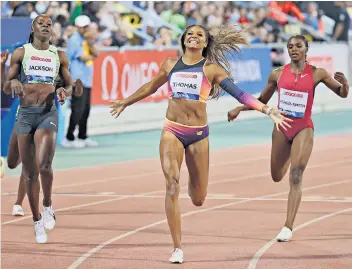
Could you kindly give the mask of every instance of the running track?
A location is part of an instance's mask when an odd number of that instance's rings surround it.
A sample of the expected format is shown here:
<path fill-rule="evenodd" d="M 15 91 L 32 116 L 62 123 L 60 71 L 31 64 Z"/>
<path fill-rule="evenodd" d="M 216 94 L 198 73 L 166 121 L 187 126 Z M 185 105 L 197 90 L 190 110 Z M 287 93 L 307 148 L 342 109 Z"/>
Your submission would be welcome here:
<path fill-rule="evenodd" d="M 340 135 L 316 137 L 313 153 L 303 181 L 303 200 L 295 223 L 296 231 L 290 243 L 277 243 L 272 240 L 280 230 L 285 221 L 288 186 L 288 176 L 280 183 L 272 183 L 269 173 L 270 144 L 230 148 L 211 152 L 210 182 L 207 199 L 203 207 L 198 208 L 193 206 L 187 194 L 187 172 L 184 167 L 181 174 L 182 191 L 180 204 L 182 213 L 183 243 L 185 262 L 180 266 L 168 264 L 172 248 L 171 237 L 169 233 L 164 211 L 164 182 L 158 158 L 84 168 L 74 168 L 55 172 L 53 203 L 57 216 L 57 227 L 49 233 L 49 242 L 44 245 L 36 244 L 27 198 L 24 203 L 25 217 L 15 218 L 10 214 L 17 190 L 18 176 L 9 176 L 2 181 L 2 269 L 34 268 L 38 269 L 111 268 L 135 269 L 144 268 L 225 268 L 269 269 L 284 268 L 315 269 L 352 268 L 352 177 L 351 173 L 352 157 L 352 134 Z"/>

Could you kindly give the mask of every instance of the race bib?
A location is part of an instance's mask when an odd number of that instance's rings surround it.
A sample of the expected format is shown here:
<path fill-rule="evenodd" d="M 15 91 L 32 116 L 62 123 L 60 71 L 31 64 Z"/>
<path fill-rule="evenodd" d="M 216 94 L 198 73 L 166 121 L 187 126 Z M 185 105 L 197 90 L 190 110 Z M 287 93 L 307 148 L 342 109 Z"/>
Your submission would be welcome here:
<path fill-rule="evenodd" d="M 28 80 L 28 83 L 51 83 L 56 73 L 56 59 L 53 57 L 45 57 L 31 56 L 27 61 L 26 63 L 25 70 L 24 70 Z"/>
<path fill-rule="evenodd" d="M 203 77 L 203 73 L 201 72 L 177 72 L 172 74 L 170 81 L 170 85 L 173 93 L 173 95 L 177 96 L 199 96 L 201 89 Z"/>
<path fill-rule="evenodd" d="M 308 93 L 304 92 L 289 90 L 281 88 L 280 90 L 279 101 L 279 109 L 286 112 L 288 116 L 299 118 L 303 118 L 304 117 L 307 105 L 308 97 Z"/>

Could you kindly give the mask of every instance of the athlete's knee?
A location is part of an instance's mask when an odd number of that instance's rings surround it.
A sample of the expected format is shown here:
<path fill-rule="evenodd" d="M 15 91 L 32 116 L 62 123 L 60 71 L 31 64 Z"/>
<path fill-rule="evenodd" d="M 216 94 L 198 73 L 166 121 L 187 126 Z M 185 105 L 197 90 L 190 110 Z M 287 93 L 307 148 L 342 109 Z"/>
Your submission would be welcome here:
<path fill-rule="evenodd" d="M 292 167 L 290 174 L 291 180 L 291 184 L 295 186 L 297 186 L 301 185 L 304 169 L 304 167 L 302 166 Z"/>
<path fill-rule="evenodd" d="M 280 182 L 283 178 L 284 177 L 280 174 L 276 173 L 271 173 L 272 180 L 275 182 Z"/>
<path fill-rule="evenodd" d="M 276 182 L 280 182 L 283 178 L 284 177 L 284 173 L 283 173 L 280 171 L 279 171 L 272 169 L 271 172 L 271 176 L 273 181 Z"/>
<path fill-rule="evenodd" d="M 19 165 L 17 163 L 13 162 L 8 160 L 7 164 L 9 169 L 14 169 Z"/>
<path fill-rule="evenodd" d="M 203 205 L 205 200 L 205 196 L 201 197 L 191 197 L 193 205 L 197 206 L 199 207 Z"/>
<path fill-rule="evenodd" d="M 51 174 L 53 170 L 52 169 L 51 163 L 44 162 L 40 164 L 39 167 L 39 172 L 42 176 L 43 175 Z"/>
<path fill-rule="evenodd" d="M 179 177 L 177 176 L 170 176 L 167 178 L 166 187 L 166 192 L 167 196 L 168 196 L 173 200 L 177 199 L 179 195 L 180 190 L 179 183 Z"/>
<path fill-rule="evenodd" d="M 191 184 L 189 184 L 189 188 L 188 193 L 192 201 L 193 205 L 198 206 L 200 206 L 199 207 L 203 205 L 206 197 L 206 193 L 204 194 L 199 192 L 197 189 L 193 188 Z"/>
<path fill-rule="evenodd" d="M 39 180 L 39 173 L 35 170 L 31 170 L 29 171 L 23 171 L 21 174 L 21 180 L 24 179 L 29 182 L 32 183 L 33 183 Z"/>

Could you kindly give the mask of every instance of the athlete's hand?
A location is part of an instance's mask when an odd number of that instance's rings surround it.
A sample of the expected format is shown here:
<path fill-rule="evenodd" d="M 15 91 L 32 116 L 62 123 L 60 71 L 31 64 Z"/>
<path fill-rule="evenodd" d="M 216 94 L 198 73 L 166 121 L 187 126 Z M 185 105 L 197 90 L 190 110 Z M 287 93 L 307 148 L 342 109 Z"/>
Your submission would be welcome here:
<path fill-rule="evenodd" d="M 348 85 L 348 81 L 344 74 L 341 72 L 336 72 L 334 75 L 334 79 L 343 85 Z"/>
<path fill-rule="evenodd" d="M 287 129 L 286 127 L 291 128 L 291 127 L 288 122 L 292 122 L 293 120 L 289 118 L 284 117 L 285 112 L 276 109 L 272 109 L 270 113 L 269 112 L 269 116 L 274 122 L 278 131 L 280 131 L 279 128 L 280 125 L 284 130 L 288 130 Z"/>
<path fill-rule="evenodd" d="M 83 92 L 83 85 L 81 80 L 79 79 L 77 79 L 73 81 L 74 92 L 75 96 L 81 96 Z"/>
<path fill-rule="evenodd" d="M 126 107 L 125 102 L 124 104 L 124 100 L 118 100 L 116 101 L 110 101 L 110 108 L 111 108 L 110 113 L 113 117 L 114 115 L 116 119 L 120 114 Z"/>
<path fill-rule="evenodd" d="M 1 53 L 1 65 L 5 65 L 6 61 L 7 61 L 9 53 L 8 54 L 8 50 L 7 50 Z"/>
<path fill-rule="evenodd" d="M 241 112 L 240 107 L 236 107 L 236 108 L 230 111 L 229 111 L 227 116 L 228 118 L 228 122 L 230 122 L 237 118 L 240 113 Z"/>
<path fill-rule="evenodd" d="M 61 87 L 57 89 L 56 92 L 60 105 L 63 105 L 64 104 L 67 97 L 66 96 L 66 92 L 65 88 Z"/>
<path fill-rule="evenodd" d="M 19 80 L 15 79 L 13 79 L 12 81 L 11 79 L 11 83 L 10 87 L 12 91 L 12 98 L 18 97 L 22 97 L 26 95 L 25 94 L 23 90 L 23 86 L 21 82 Z"/>

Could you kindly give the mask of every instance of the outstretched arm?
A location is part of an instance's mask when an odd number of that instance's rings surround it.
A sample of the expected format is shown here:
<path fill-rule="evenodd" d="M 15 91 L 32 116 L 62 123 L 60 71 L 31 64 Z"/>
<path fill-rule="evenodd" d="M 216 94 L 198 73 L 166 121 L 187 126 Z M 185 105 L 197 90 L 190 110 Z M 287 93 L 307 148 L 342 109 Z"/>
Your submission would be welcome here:
<path fill-rule="evenodd" d="M 273 71 L 272 71 L 268 79 L 267 85 L 266 86 L 259 97 L 258 100 L 264 104 L 267 104 L 273 95 L 277 87 L 277 79 L 276 70 L 275 70 Z M 237 108 L 241 111 L 243 111 L 254 110 L 248 106 L 244 105 Z"/>
<path fill-rule="evenodd" d="M 214 82 L 217 84 L 232 96 L 236 98 L 239 102 L 253 109 L 269 115 L 275 124 L 277 129 L 279 130 L 279 126 L 286 130 L 285 124 L 288 127 L 292 127 L 286 122 L 292 120 L 283 116 L 283 112 L 276 110 L 278 109 L 271 108 L 257 99 L 251 95 L 238 88 L 235 84 L 227 75 L 224 69 L 219 66 L 216 66 L 214 72 L 215 70 Z"/>
<path fill-rule="evenodd" d="M 317 71 L 316 70 L 319 80 L 320 81 L 321 81 L 330 89 L 336 94 L 341 97 L 345 99 L 348 95 L 349 91 L 349 85 L 348 81 L 343 73 L 339 72 L 335 72 L 334 79 L 326 70 L 322 68 L 318 68 Z"/>
<path fill-rule="evenodd" d="M 122 100 L 112 101 L 110 106 L 111 110 L 110 109 L 110 114 L 116 118 L 120 115 L 120 114 L 126 107 L 131 105 L 149 96 L 157 91 L 163 84 L 167 82 L 168 78 L 168 75 L 169 59 L 168 59 L 162 64 L 161 69 L 157 75 L 149 82 L 145 84 L 141 87 L 134 93 L 130 96 L 124 100 Z"/>
<path fill-rule="evenodd" d="M 257 99 L 251 95 L 237 87 L 234 82 L 230 79 L 223 68 L 217 65 L 214 65 L 214 70 L 215 74 L 214 79 L 214 83 L 219 85 L 221 88 L 227 92 L 241 103 L 246 106 L 247 106 L 252 109 L 259 111 L 266 114 L 269 114 L 272 109 L 268 106 Z"/>
<path fill-rule="evenodd" d="M 167 82 L 168 78 L 168 69 L 167 69 L 169 64 L 167 59 L 162 65 L 160 70 L 158 74 L 149 82 L 140 87 L 137 91 L 130 96 L 124 100 L 122 100 L 122 102 L 126 107 L 131 105 L 155 93 L 161 86 Z"/>

